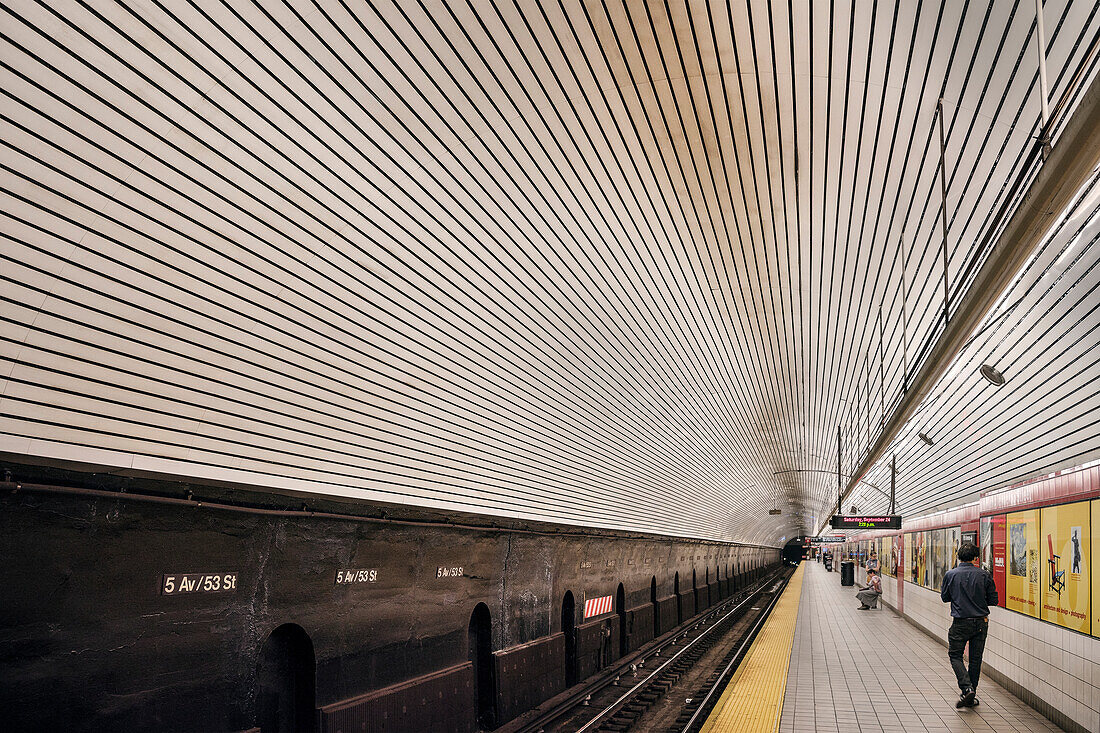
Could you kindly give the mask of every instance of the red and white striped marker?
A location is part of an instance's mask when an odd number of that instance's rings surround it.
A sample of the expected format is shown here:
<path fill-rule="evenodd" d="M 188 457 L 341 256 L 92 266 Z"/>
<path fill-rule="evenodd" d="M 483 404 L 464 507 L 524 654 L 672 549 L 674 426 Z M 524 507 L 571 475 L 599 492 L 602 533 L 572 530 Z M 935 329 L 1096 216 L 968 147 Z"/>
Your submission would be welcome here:
<path fill-rule="evenodd" d="M 584 614 L 585 619 L 612 612 L 612 596 L 605 596 L 599 598 L 587 599 L 585 603 Z"/>

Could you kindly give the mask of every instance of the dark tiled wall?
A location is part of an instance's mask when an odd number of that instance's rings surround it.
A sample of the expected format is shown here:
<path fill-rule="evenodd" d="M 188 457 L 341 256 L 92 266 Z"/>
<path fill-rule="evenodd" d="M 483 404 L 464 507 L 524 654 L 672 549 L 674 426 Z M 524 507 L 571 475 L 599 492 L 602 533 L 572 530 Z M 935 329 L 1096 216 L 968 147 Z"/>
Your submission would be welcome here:
<path fill-rule="evenodd" d="M 321 733 L 356 731 L 375 733 L 407 731 L 453 731 L 457 733 L 473 733 L 478 729 L 475 720 L 472 665 L 468 663 L 431 675 L 322 708 L 319 712 Z"/>
<path fill-rule="evenodd" d="M 498 694 L 497 723 L 506 722 L 559 693 L 565 689 L 564 663 L 565 655 L 565 642 L 563 634 L 559 633 L 546 638 L 517 647 L 494 653 Z"/>

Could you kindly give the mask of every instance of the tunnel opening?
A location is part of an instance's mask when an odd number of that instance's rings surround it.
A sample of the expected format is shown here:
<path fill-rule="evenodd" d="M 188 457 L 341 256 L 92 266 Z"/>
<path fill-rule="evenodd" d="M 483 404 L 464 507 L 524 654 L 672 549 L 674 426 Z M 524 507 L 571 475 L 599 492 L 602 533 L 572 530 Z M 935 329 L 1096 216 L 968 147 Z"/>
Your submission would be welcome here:
<path fill-rule="evenodd" d="M 677 618 L 677 625 L 680 625 L 683 621 L 683 612 L 680 591 L 680 583 L 679 574 L 677 570 L 674 577 L 674 592 L 676 600 Z"/>
<path fill-rule="evenodd" d="M 692 572 L 692 593 L 694 604 L 694 613 L 698 613 L 700 608 L 699 597 L 699 591 L 697 583 L 697 576 L 696 571 L 693 567 Z"/>
<path fill-rule="evenodd" d="M 316 665 L 312 641 L 303 628 L 295 624 L 285 624 L 273 630 L 261 647 L 257 671 L 258 691 L 257 708 L 260 733 L 286 733 L 293 732 L 312 733 L 315 729 L 316 710 L 315 705 Z"/>
<path fill-rule="evenodd" d="M 472 612 L 468 633 L 468 655 L 473 667 L 477 723 L 482 728 L 491 729 L 495 721 L 495 701 L 492 656 L 492 627 L 491 614 L 486 604 L 479 603 Z"/>
<path fill-rule="evenodd" d="M 784 547 L 782 553 L 782 558 L 784 562 L 795 567 L 800 563 L 804 556 L 803 537 L 798 537 L 789 541 Z"/>
<path fill-rule="evenodd" d="M 619 626 L 619 658 L 626 656 L 629 644 L 626 607 L 625 598 L 625 588 L 623 583 L 619 583 L 616 594 L 616 611 L 618 616 Z"/>
<path fill-rule="evenodd" d="M 567 591 L 563 599 L 561 610 L 561 626 L 565 641 L 565 673 L 566 687 L 571 687 L 577 683 L 577 657 L 575 619 L 575 600 L 571 591 Z"/>
<path fill-rule="evenodd" d="M 653 638 L 655 639 L 660 636 L 660 617 L 657 590 L 657 583 L 655 575 L 651 579 L 650 597 L 653 608 Z"/>

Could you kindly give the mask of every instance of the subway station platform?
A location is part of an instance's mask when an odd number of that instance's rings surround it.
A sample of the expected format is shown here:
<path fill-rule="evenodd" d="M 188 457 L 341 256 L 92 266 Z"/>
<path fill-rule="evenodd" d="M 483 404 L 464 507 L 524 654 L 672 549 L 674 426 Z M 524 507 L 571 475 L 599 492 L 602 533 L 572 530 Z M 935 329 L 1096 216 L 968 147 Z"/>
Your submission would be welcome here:
<path fill-rule="evenodd" d="M 751 653 L 766 659 L 789 660 L 780 718 L 776 722 L 774 707 L 761 704 L 756 715 L 745 715 L 740 701 L 760 694 L 762 681 L 747 674 L 735 679 L 713 712 L 705 730 L 724 733 L 773 732 L 789 733 L 948 732 L 989 731 L 1002 732 L 1058 731 L 1058 727 L 1000 686 L 983 676 L 978 688 L 979 707 L 960 710 L 955 708 L 958 692 L 944 647 L 886 607 L 859 612 L 854 587 L 841 587 L 839 574 L 826 572 L 822 564 L 805 562 L 794 634 L 760 633 Z M 793 582 L 787 593 L 799 592 Z M 776 626 L 787 622 L 776 615 Z"/>

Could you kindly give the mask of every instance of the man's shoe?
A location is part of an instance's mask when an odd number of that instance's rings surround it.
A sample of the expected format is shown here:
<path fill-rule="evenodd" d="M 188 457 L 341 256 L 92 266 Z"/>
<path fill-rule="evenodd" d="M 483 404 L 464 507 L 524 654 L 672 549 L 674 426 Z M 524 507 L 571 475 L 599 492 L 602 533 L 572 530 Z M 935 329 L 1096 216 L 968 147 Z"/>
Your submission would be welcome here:
<path fill-rule="evenodd" d="M 859 610 L 869 610 L 870 608 L 869 606 L 865 605 L 861 605 L 861 606 L 856 609 Z"/>
<path fill-rule="evenodd" d="M 956 704 L 956 708 L 973 707 L 973 703 L 975 699 L 975 690 L 971 687 L 967 687 L 962 692 L 959 700 Z"/>

